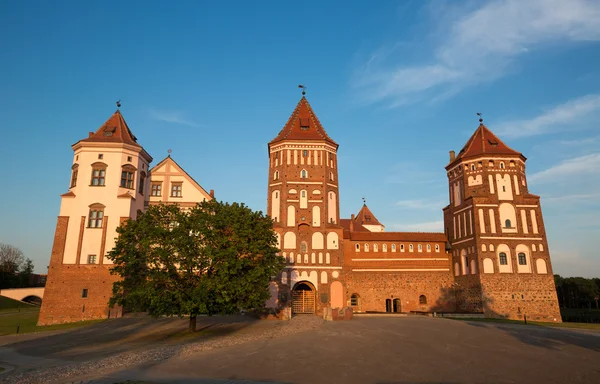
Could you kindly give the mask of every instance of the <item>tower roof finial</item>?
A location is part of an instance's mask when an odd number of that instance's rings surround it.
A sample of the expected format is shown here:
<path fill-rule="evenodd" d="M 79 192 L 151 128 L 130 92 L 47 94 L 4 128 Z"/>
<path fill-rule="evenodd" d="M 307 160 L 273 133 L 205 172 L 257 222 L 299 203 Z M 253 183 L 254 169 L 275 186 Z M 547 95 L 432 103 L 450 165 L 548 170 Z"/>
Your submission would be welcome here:
<path fill-rule="evenodd" d="M 116 103 L 118 110 L 120 108 L 121 104 L 121 100 L 118 100 Z"/>
<path fill-rule="evenodd" d="M 168 157 L 170 157 L 172 152 L 172 149 L 168 149 Z"/>
<path fill-rule="evenodd" d="M 303 96 L 307 93 L 306 92 L 307 87 L 305 85 L 301 84 L 300 85 L 299 83 L 298 88 L 301 88 L 302 90 L 302 94 Z"/>
<path fill-rule="evenodd" d="M 363 197 L 362 196 L 363 204 L 366 205 L 366 199 L 367 198 Z"/>
<path fill-rule="evenodd" d="M 476 113 L 479 117 L 479 120 L 481 126 L 483 123 L 482 113 L 478 113 L 480 112 Z"/>

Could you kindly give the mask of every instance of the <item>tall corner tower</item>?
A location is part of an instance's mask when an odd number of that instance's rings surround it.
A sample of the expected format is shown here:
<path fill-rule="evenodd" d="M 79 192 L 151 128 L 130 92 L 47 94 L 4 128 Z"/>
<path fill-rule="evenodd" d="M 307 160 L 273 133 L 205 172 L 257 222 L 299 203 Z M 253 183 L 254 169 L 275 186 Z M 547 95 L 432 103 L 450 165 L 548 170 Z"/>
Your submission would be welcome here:
<path fill-rule="evenodd" d="M 337 280 L 331 284 L 333 279 L 339 279 L 342 268 L 342 249 L 343 229 L 340 224 L 337 155 L 338 144 L 328 136 L 311 107 L 306 98 L 302 97 L 286 124 L 274 140 L 268 143 L 269 165 L 267 212 L 274 221 L 274 229 L 278 236 L 280 248 L 287 264 L 280 281 L 281 289 L 291 294 L 293 313 L 319 313 L 326 307 L 343 306 L 343 291 L 341 283 Z"/>
<path fill-rule="evenodd" d="M 450 152 L 450 162 L 446 167 L 449 185 L 449 204 L 444 210 L 445 231 L 451 245 L 458 310 L 473 311 L 483 311 L 486 317 L 517 319 L 527 318 L 536 320 L 560 322 L 561 318 L 557 298 L 539 196 L 530 194 L 527 185 L 525 158 L 522 154 L 510 148 L 481 123 L 459 153 Z"/>
<path fill-rule="evenodd" d="M 108 302 L 112 294 L 112 283 L 118 278 L 110 274 L 111 261 L 105 256 L 114 246 L 117 228 L 125 219 L 136 218 L 138 210 L 144 210 L 144 196 L 148 182 L 148 169 L 152 158 L 136 140 L 118 109 L 96 132 L 90 132 L 88 137 L 72 145 L 74 153 L 68 192 L 61 195 L 61 204 L 55 234 L 44 297 L 38 323 L 42 325 L 119 316 L 120 308 L 109 311 Z"/>

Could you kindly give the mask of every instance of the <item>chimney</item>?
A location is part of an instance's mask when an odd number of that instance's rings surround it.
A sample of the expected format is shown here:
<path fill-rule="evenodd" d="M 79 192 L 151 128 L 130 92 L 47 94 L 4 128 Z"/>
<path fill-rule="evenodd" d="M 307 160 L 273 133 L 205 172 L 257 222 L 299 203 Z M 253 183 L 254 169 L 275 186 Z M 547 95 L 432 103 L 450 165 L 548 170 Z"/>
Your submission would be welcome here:
<path fill-rule="evenodd" d="M 209 195 L 212 196 L 210 197 L 214 199 L 214 191 L 212 188 L 209 193 Z"/>
<path fill-rule="evenodd" d="M 354 224 L 355 216 L 354 214 L 351 214 L 350 228 L 350 232 L 353 232 L 354 228 Z"/>
<path fill-rule="evenodd" d="M 452 150 L 450 151 L 449 152 L 450 162 L 454 161 L 455 157 L 455 152 L 456 151 Z"/>
<path fill-rule="evenodd" d="M 94 132 L 89 132 L 89 137 L 92 137 L 94 134 Z"/>

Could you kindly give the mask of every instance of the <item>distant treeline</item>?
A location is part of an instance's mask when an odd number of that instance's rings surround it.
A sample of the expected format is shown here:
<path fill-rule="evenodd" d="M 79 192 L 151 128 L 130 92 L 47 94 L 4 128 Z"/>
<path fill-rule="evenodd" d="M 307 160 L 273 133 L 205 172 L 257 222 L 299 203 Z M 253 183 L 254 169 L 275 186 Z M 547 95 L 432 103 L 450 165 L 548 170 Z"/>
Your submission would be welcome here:
<path fill-rule="evenodd" d="M 594 278 L 590 279 L 579 277 L 574 277 L 564 278 L 559 275 L 554 275 L 559 304 L 563 321 L 574 322 L 600 323 L 600 309 L 599 305 L 600 295 L 600 278 Z"/>

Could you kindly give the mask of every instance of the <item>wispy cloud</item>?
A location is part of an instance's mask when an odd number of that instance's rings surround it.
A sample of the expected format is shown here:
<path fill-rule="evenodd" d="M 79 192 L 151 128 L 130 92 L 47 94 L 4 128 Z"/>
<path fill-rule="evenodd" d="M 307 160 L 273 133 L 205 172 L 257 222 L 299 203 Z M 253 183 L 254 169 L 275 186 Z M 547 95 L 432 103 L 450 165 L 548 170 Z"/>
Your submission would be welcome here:
<path fill-rule="evenodd" d="M 495 128 L 496 132 L 502 136 L 515 138 L 538 135 L 563 130 L 568 127 L 571 128 L 576 124 L 580 125 L 596 120 L 600 115 L 600 94 L 594 94 L 580 97 L 554 107 L 535 117 L 528 119 L 505 122 L 500 124 Z"/>
<path fill-rule="evenodd" d="M 594 194 L 574 194 L 570 195 L 558 196 L 545 197 L 542 199 L 544 203 L 570 203 L 570 204 L 579 202 L 586 203 L 591 202 L 595 203 L 600 204 L 600 193 L 596 193 Z"/>
<path fill-rule="evenodd" d="M 437 200 L 413 199 L 407 200 L 401 200 L 395 203 L 395 205 L 402 208 L 411 209 L 425 209 L 440 210 L 445 204 L 441 199 Z"/>
<path fill-rule="evenodd" d="M 185 118 L 183 112 L 179 111 L 164 111 L 166 110 L 161 111 L 153 109 L 150 112 L 150 117 L 156 120 L 169 123 L 182 125 L 194 127 L 198 127 L 202 125 L 197 123 L 196 123 Z"/>
<path fill-rule="evenodd" d="M 529 176 L 529 182 L 543 183 L 554 181 L 558 179 L 576 176 L 600 176 L 600 153 L 595 153 L 565 160 L 562 162 L 545 170 L 533 174 Z"/>
<path fill-rule="evenodd" d="M 452 12 L 452 18 L 446 22 L 439 32 L 438 42 L 434 46 L 434 55 L 428 61 L 412 66 L 403 65 L 404 60 L 389 52 L 402 50 L 401 46 L 387 51 L 381 48 L 371 55 L 364 66 L 358 69 L 352 84 L 362 89 L 370 102 L 384 101 L 394 105 L 405 103 L 417 99 L 429 90 L 437 96 L 441 94 L 451 95 L 466 87 L 483 82 L 492 81 L 505 75 L 512 70 L 518 57 L 552 44 L 579 41 L 600 41 L 600 2 L 593 0 L 497 0 L 488 2 L 476 9 L 465 7 L 462 11 Z"/>
<path fill-rule="evenodd" d="M 400 224 L 396 223 L 391 225 L 391 228 L 396 231 L 410 231 L 433 232 L 443 232 L 443 220 L 437 221 L 425 222 L 413 224 Z"/>

